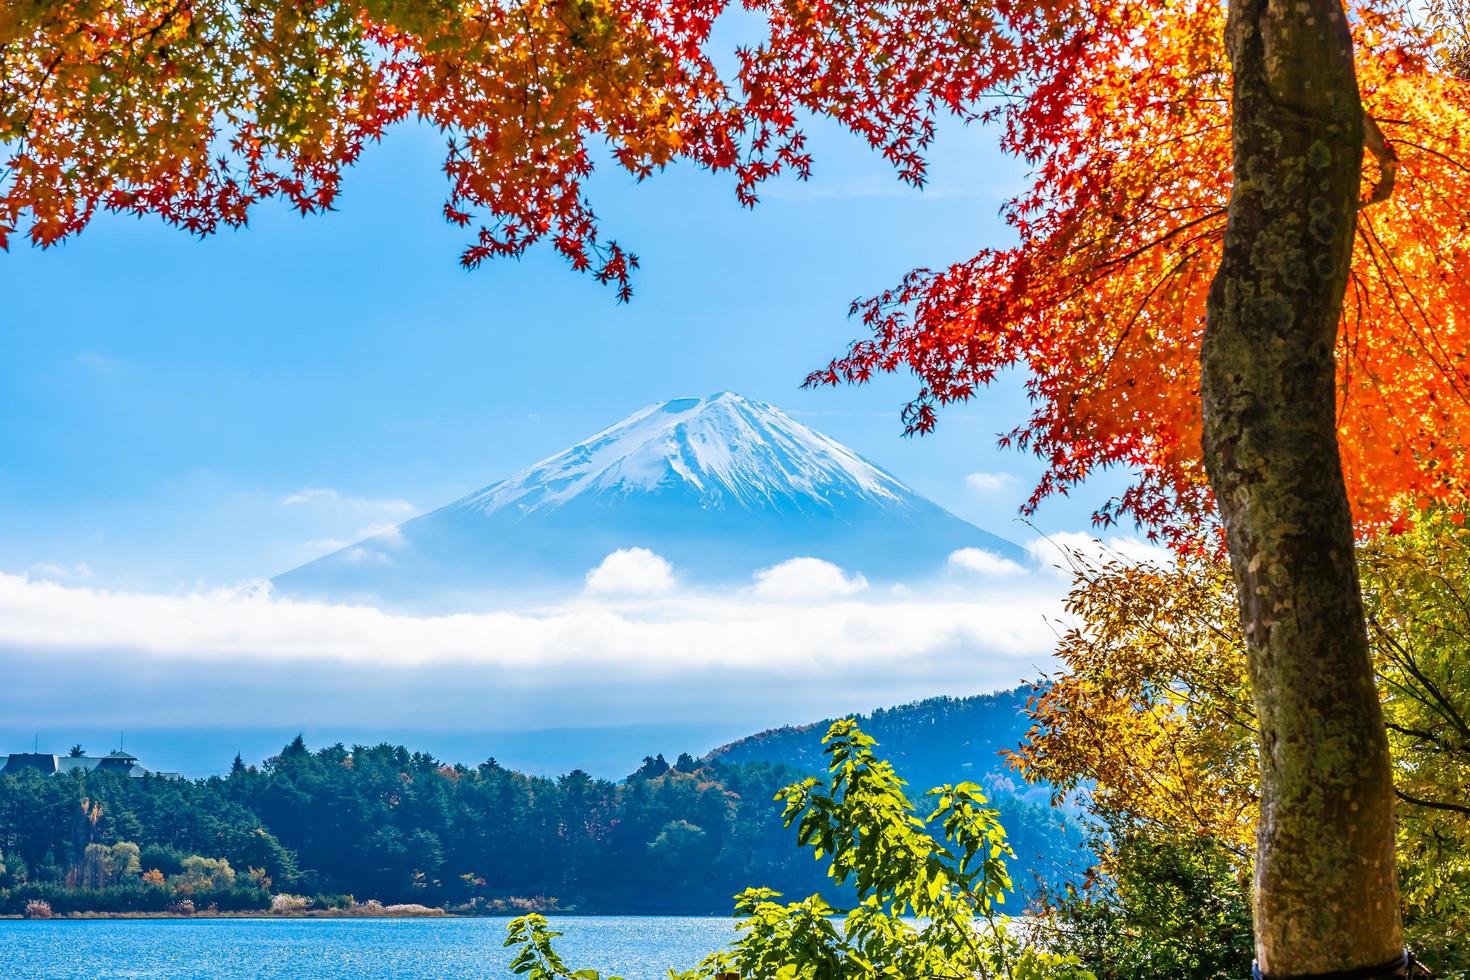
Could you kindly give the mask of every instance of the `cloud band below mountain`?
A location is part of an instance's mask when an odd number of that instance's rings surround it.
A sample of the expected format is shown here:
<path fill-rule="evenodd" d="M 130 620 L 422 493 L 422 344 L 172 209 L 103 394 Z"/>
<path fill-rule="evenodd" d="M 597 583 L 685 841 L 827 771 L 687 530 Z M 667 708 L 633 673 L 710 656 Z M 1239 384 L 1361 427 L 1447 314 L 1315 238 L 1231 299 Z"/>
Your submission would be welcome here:
<path fill-rule="evenodd" d="M 654 598 L 605 599 L 586 597 L 533 609 L 434 616 L 275 598 L 265 586 L 176 595 L 105 591 L 0 574 L 0 668 L 26 682 L 0 693 L 0 709 L 17 724 L 32 712 L 54 725 L 69 708 L 90 720 L 213 724 L 301 720 L 301 712 L 393 716 L 397 721 L 483 723 L 487 711 L 502 725 L 566 723 L 535 714 L 539 710 L 575 713 L 578 723 L 623 723 L 682 712 L 765 715 L 784 704 L 786 720 L 952 690 L 983 690 L 1012 684 L 1044 667 L 1054 636 L 1046 619 L 1057 611 L 1055 582 L 1033 591 L 983 592 L 950 584 L 928 594 L 883 592 L 800 601 L 763 596 L 755 589 L 720 595 L 679 592 Z"/>

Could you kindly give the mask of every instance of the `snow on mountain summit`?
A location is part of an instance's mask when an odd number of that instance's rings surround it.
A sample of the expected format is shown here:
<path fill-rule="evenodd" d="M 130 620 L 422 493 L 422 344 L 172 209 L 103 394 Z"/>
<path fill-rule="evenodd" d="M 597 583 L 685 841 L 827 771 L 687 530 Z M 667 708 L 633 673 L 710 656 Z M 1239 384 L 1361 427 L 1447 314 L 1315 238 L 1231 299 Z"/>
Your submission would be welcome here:
<path fill-rule="evenodd" d="M 582 494 L 609 495 L 681 489 L 698 496 L 708 507 L 774 508 L 830 507 L 834 499 L 856 497 L 891 506 L 909 491 L 894 478 L 834 440 L 794 420 L 773 406 L 723 391 L 705 398 L 683 398 L 652 405 L 562 452 L 463 499 L 458 505 L 488 513 L 512 506 L 523 514 L 560 507 Z"/>
<path fill-rule="evenodd" d="M 333 552 L 272 580 L 282 594 L 451 608 L 489 592 L 579 588 L 588 572 L 614 551 L 636 548 L 654 552 L 686 583 L 749 585 L 755 572 L 795 558 L 818 558 L 879 584 L 937 574 L 954 551 L 973 547 L 1016 562 L 1024 559 L 1022 549 L 949 513 L 844 445 L 764 403 L 724 391 L 704 398 L 682 398 L 651 405 L 548 459 L 390 530 Z"/>

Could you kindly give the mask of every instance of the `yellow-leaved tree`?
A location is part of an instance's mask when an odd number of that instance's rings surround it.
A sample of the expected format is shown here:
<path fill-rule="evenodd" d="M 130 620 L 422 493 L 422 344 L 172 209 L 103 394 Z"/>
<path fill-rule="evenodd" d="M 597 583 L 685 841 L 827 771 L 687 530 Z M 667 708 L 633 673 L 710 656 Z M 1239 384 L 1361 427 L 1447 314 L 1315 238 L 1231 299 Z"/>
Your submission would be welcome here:
<path fill-rule="evenodd" d="M 1257 737 L 1249 687 L 1246 651 L 1229 565 L 1212 557 L 1183 556 L 1168 566 L 1071 554 L 1075 580 L 1065 608 L 1072 621 L 1058 647 L 1061 672 L 1039 688 L 1030 708 L 1035 725 L 1012 761 L 1029 779 L 1053 783 L 1059 795 L 1082 787 L 1095 813 L 1169 836 L 1207 840 L 1236 858 L 1242 872 L 1249 871 L 1259 810 Z M 1358 554 L 1374 664 L 1390 740 L 1397 819 L 1399 866 L 1409 936 L 1437 968 L 1470 970 L 1470 532 L 1457 512 L 1420 514 L 1412 531 L 1366 542 Z"/>

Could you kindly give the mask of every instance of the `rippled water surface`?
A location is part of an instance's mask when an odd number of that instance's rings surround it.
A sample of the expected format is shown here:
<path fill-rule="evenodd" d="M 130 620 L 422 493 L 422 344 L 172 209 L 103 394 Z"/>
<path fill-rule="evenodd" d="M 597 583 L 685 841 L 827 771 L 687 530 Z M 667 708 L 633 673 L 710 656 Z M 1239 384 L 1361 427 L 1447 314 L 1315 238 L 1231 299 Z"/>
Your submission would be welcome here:
<path fill-rule="evenodd" d="M 200 919 L 196 920 L 104 920 L 0 921 L 0 976 L 8 978 L 290 978 L 294 980 L 353 980 L 364 978 L 510 978 L 508 951 L 502 948 L 507 919 Z M 670 966 L 685 969 L 733 937 L 732 921 L 724 918 L 624 917 L 570 917 L 553 920 L 564 936 L 557 944 L 569 967 L 613 971 L 631 980 L 662 980 Z"/>

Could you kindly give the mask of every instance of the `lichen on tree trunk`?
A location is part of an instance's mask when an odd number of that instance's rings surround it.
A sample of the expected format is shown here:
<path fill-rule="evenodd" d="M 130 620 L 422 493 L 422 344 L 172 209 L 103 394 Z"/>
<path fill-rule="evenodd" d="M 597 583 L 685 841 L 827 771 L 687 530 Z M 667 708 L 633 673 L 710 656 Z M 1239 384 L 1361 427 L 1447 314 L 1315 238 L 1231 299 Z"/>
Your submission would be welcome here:
<path fill-rule="evenodd" d="M 1222 262 L 1210 294 L 1202 355 L 1205 458 L 1226 531 L 1247 637 L 1261 743 L 1261 804 L 1255 878 L 1256 951 L 1263 972 L 1285 976 L 1358 968 L 1391 960 L 1401 949 L 1388 750 L 1369 657 L 1353 544 L 1353 528 L 1337 447 L 1334 349 L 1354 236 L 1365 135 L 1348 24 L 1339 0 L 1231 0 L 1226 39 L 1233 70 L 1234 179 Z"/>

